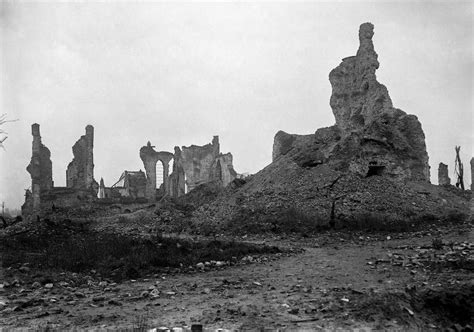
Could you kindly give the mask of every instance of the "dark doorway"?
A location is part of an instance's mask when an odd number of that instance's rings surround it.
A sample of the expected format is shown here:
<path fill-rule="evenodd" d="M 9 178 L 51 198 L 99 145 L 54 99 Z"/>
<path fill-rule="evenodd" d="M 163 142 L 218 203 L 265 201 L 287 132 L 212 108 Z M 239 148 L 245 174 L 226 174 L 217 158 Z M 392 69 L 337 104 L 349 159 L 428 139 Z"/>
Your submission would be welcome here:
<path fill-rule="evenodd" d="M 375 165 L 369 165 L 369 169 L 367 174 L 366 177 L 375 176 L 375 175 L 380 176 L 382 176 L 385 170 L 385 166 Z"/>

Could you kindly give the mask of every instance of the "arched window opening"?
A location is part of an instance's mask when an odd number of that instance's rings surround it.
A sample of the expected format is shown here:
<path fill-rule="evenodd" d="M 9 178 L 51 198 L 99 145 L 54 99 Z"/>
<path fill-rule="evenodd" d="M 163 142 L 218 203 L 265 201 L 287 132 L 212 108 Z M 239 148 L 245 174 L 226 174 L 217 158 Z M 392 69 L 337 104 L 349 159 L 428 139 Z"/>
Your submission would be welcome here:
<path fill-rule="evenodd" d="M 163 182 L 163 165 L 161 161 L 158 161 L 156 165 L 156 187 L 158 190 Z"/>

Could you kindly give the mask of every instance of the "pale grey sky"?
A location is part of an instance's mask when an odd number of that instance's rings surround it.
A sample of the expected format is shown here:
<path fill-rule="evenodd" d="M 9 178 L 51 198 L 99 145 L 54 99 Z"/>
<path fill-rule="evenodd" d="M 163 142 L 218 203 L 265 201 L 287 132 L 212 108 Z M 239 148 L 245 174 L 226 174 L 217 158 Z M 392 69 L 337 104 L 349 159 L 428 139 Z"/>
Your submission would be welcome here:
<path fill-rule="evenodd" d="M 331 91 L 327 74 L 346 56 L 354 55 L 358 46 L 358 26 L 367 20 L 375 25 L 374 45 L 379 56 L 378 80 L 387 86 L 395 107 L 418 116 L 425 132 L 431 168 L 432 182 L 437 183 L 437 168 L 440 161 L 448 163 L 452 180 L 454 168 L 454 145 L 461 145 L 466 172 L 466 182 L 470 183 L 469 161 L 473 153 L 472 83 L 473 75 L 472 32 L 473 9 L 471 2 L 379 2 L 252 2 L 248 3 L 84 2 L 30 2 L 2 1 L 0 9 L 0 102 L 1 112 L 20 120 L 5 126 L 11 136 L 5 141 L 7 151 L 0 151 L 0 199 L 10 207 L 17 207 L 23 203 L 24 190 L 30 186 L 30 178 L 25 169 L 31 157 L 31 123 L 40 123 L 43 142 L 51 150 L 55 185 L 65 186 L 65 170 L 72 157 L 72 145 L 83 134 L 87 123 L 95 126 L 95 179 L 104 178 L 106 185 L 112 185 L 124 170 L 144 169 L 138 151 L 149 140 L 160 150 L 172 151 L 175 145 L 207 144 L 214 135 L 219 135 L 223 152 L 232 152 L 236 171 L 254 173 L 271 163 L 273 136 L 280 129 L 290 133 L 306 134 L 335 123 L 329 103 Z"/>

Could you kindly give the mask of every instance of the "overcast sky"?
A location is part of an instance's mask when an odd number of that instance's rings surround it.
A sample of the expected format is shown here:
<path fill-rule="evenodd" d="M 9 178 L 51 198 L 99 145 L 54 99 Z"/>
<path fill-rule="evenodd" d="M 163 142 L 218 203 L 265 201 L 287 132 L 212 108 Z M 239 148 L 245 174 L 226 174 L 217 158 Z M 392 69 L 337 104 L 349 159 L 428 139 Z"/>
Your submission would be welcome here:
<path fill-rule="evenodd" d="M 233 152 L 235 171 L 255 173 L 271 162 L 273 137 L 278 130 L 301 134 L 315 133 L 316 129 L 335 124 L 329 101 L 331 92 L 328 74 L 344 57 L 355 55 L 358 47 L 358 26 L 367 20 L 375 25 L 374 45 L 379 57 L 378 81 L 387 86 L 394 106 L 419 117 L 424 130 L 430 159 L 432 182 L 436 183 L 438 162 L 448 163 L 451 178 L 454 183 L 454 145 L 460 145 L 466 170 L 466 184 L 470 183 L 470 159 L 473 154 L 472 79 L 473 8 L 471 2 L 383 2 L 229 3 L 167 3 L 163 2 L 79 3 L 64 2 L 34 3 L 1 1 L 0 14 L 1 65 L 0 70 L 0 112 L 20 121 L 5 126 L 9 133 L 5 151 L 0 151 L 0 200 L 10 207 L 19 207 L 24 199 L 24 190 L 32 184 L 26 169 L 31 157 L 31 123 L 40 123 L 43 143 L 51 150 L 55 186 L 65 186 L 65 170 L 72 157 L 72 146 L 90 124 L 95 127 L 94 159 L 96 181 L 103 177 L 107 186 L 113 184 L 124 170 L 144 169 L 138 151 L 149 139 L 157 150 L 173 151 L 174 146 L 210 143 L 213 135 L 220 135 L 221 152 Z"/>

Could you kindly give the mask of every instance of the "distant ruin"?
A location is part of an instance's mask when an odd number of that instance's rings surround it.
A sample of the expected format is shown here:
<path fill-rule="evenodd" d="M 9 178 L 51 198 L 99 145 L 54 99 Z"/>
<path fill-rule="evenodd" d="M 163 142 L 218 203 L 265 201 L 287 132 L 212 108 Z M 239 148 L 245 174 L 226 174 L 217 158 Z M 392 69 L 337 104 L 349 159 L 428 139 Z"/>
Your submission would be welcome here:
<path fill-rule="evenodd" d="M 68 188 L 85 189 L 92 189 L 97 191 L 98 185 L 93 176 L 94 165 L 93 160 L 93 150 L 94 130 L 93 126 L 89 125 L 86 128 L 86 134 L 81 137 L 74 145 L 72 149 L 74 157 L 67 167 L 66 176 L 66 185 Z"/>
<path fill-rule="evenodd" d="M 233 168 L 233 158 L 231 153 L 223 154 L 220 151 L 219 137 L 214 135 L 212 143 L 202 146 L 193 145 L 189 147 L 184 146 L 180 149 L 179 147 L 175 147 L 174 154 L 164 151 L 156 152 L 150 142 L 140 149 L 140 155 L 145 167 L 147 182 L 146 197 L 153 200 L 157 195 L 157 189 L 159 189 L 163 195 L 168 195 L 172 197 L 179 197 L 192 190 L 199 185 L 213 181 L 217 181 L 224 187 L 236 178 L 237 174 Z M 162 188 L 156 188 L 156 166 L 157 162 L 161 162 L 163 166 L 163 181 Z M 173 167 L 171 175 L 169 173 L 169 164 L 173 159 Z"/>
<path fill-rule="evenodd" d="M 153 147 L 149 141 L 146 146 L 143 146 L 140 150 L 140 157 L 143 162 L 145 168 L 146 176 L 146 197 L 149 199 L 156 199 L 156 166 L 158 161 L 162 163 L 163 169 L 163 185 L 166 193 L 166 188 L 168 187 L 169 167 L 169 163 L 173 158 L 173 154 L 169 152 L 163 151 L 158 152 L 154 150 L 154 145 Z"/>
<path fill-rule="evenodd" d="M 22 207 L 22 215 L 38 214 L 41 209 L 50 209 L 54 207 L 68 207 L 98 200 L 113 202 L 119 202 L 123 199 L 153 201 L 164 196 L 178 197 L 204 183 L 215 182 L 224 187 L 236 178 L 237 174 L 233 168 L 231 153 L 224 154 L 220 153 L 219 138 L 214 136 L 212 143 L 203 146 L 175 147 L 174 154 L 166 151 L 156 151 L 150 142 L 141 148 L 139 155 L 145 167 L 145 171 L 124 171 L 118 180 L 111 187 L 106 187 L 103 177 L 97 184 L 94 178 L 94 160 L 93 156 L 94 138 L 94 128 L 90 125 L 86 126 L 85 133 L 73 146 L 73 159 L 69 164 L 66 171 L 66 187 L 54 187 L 52 177 L 52 169 L 51 154 L 48 148 L 41 143 L 39 124 L 32 124 L 32 130 L 33 140 L 32 157 L 27 169 L 31 176 L 32 184 L 25 194 L 25 202 Z M 163 163 L 162 185 L 157 189 L 157 176 L 156 171 L 158 162 Z M 170 174 L 170 164 L 173 160 L 173 167 Z"/>
<path fill-rule="evenodd" d="M 349 171 L 364 176 L 382 175 L 401 180 L 419 180 L 429 182 L 430 174 L 424 134 L 420 123 L 416 117 L 393 107 L 386 87 L 377 81 L 375 73 L 379 66 L 378 56 L 374 49 L 372 40 L 374 27 L 370 22 L 360 25 L 359 34 L 360 45 L 356 55 L 344 58 L 341 64 L 330 72 L 329 77 L 332 88 L 330 103 L 336 122 L 333 126 L 319 129 L 312 135 L 294 135 L 280 131 L 275 136 L 273 148 L 273 161 L 285 154 L 291 157 L 301 166 L 310 167 L 325 163 L 340 171 Z"/>
<path fill-rule="evenodd" d="M 471 170 L 471 191 L 474 191 L 474 158 L 471 158 L 470 162 Z"/>
<path fill-rule="evenodd" d="M 95 181 L 93 175 L 93 126 L 86 126 L 86 135 L 81 137 L 76 143 L 73 148 L 74 159 L 69 165 L 66 173 L 67 183 L 67 187 L 55 187 L 52 178 L 52 169 L 51 154 L 48 148 L 42 144 L 40 133 L 40 125 L 35 123 L 32 127 L 33 144 L 31 161 L 27 168 L 32 180 L 31 189 L 26 190 L 25 197 L 25 202 L 22 207 L 22 214 L 27 216 L 37 212 L 44 208 L 50 208 L 53 206 L 68 206 L 81 203 L 97 196 L 98 185 Z"/>
<path fill-rule="evenodd" d="M 32 157 L 30 162 L 26 169 L 30 173 L 32 182 L 31 187 L 31 191 L 27 189 L 25 196 L 25 203 L 23 208 L 26 211 L 36 211 L 40 209 L 41 203 L 41 197 L 43 193 L 48 191 L 53 187 L 51 154 L 48 148 L 42 143 L 40 133 L 40 126 L 36 123 L 32 125 L 32 134 L 33 138 L 32 149 Z"/>
<path fill-rule="evenodd" d="M 234 180 L 237 175 L 233 167 L 233 158 L 231 153 L 223 154 L 220 151 L 219 137 L 214 135 L 212 143 L 202 146 L 193 145 L 189 147 L 183 146 L 181 151 L 177 146 L 175 149 L 175 161 L 178 171 L 183 171 L 186 179 L 187 190 L 190 191 L 201 184 L 213 181 L 217 181 L 221 183 L 223 187 L 227 186 L 230 182 Z M 171 185 L 178 188 L 177 192 L 184 189 L 178 180 Z"/>
<path fill-rule="evenodd" d="M 451 184 L 451 180 L 449 177 L 448 169 L 448 165 L 447 165 L 443 163 L 439 163 L 438 172 L 438 184 L 441 185 L 449 185 Z"/>
<path fill-rule="evenodd" d="M 103 179 L 102 178 L 99 187 L 99 193 L 98 198 L 120 198 L 124 197 L 133 199 L 142 198 L 146 198 L 146 185 L 147 183 L 145 173 L 140 170 L 138 171 L 124 171 L 121 175 L 118 181 L 110 187 L 105 187 Z"/>

